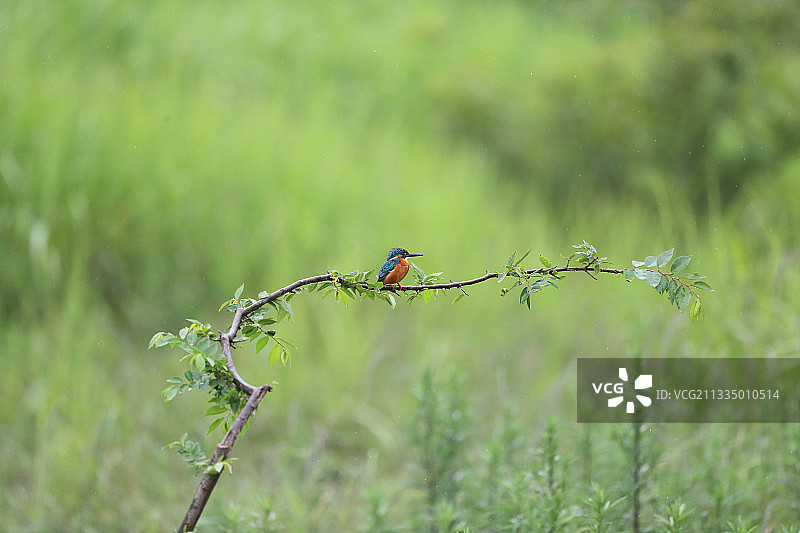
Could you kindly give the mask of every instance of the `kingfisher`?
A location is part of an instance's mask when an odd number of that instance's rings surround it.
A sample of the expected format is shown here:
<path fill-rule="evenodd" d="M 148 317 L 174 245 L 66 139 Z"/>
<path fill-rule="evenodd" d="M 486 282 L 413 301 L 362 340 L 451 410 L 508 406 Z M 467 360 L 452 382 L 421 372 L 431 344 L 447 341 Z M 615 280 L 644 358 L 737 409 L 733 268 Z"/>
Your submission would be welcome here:
<path fill-rule="evenodd" d="M 410 253 L 406 250 L 402 248 L 392 248 L 388 254 L 386 262 L 381 267 L 378 274 L 378 281 L 383 282 L 384 286 L 389 286 L 393 291 L 395 283 L 401 289 L 400 281 L 405 277 L 409 270 L 409 263 L 407 260 L 408 257 L 416 257 L 424 255 L 420 253 Z"/>

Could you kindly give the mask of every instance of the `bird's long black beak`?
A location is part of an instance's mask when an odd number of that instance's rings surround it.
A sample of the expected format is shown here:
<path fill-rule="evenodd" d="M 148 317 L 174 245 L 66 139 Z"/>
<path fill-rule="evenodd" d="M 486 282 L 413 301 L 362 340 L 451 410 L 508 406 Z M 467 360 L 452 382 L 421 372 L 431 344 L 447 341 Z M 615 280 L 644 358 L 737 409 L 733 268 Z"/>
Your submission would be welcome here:
<path fill-rule="evenodd" d="M 409 253 L 405 256 L 408 257 L 412 257 L 423 256 L 423 254 L 421 253 Z"/>

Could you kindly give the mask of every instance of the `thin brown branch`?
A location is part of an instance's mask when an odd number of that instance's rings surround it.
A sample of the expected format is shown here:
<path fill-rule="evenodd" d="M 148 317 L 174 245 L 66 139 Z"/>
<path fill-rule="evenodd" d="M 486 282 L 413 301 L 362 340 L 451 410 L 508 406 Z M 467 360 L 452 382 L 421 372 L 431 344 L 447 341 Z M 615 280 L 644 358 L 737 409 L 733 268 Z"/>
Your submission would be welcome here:
<path fill-rule="evenodd" d="M 279 298 L 284 295 L 293 291 L 303 286 L 323 281 L 331 281 L 335 277 L 331 274 L 325 274 L 310 277 L 298 280 L 278 290 L 255 302 L 246 308 L 242 308 L 242 317 L 248 315 L 266 304 Z M 239 323 L 234 323 L 231 328 L 231 332 L 235 334 L 238 329 Z"/>
<path fill-rule="evenodd" d="M 404 285 L 398 290 L 407 291 L 420 291 L 438 289 L 448 289 L 459 288 L 480 283 L 498 277 L 500 273 L 492 272 L 488 272 L 484 275 L 473 279 L 455 282 L 425 285 Z M 580 272 L 595 273 L 595 266 L 588 265 L 579 267 L 556 267 L 533 269 L 524 272 L 528 275 L 553 275 L 563 272 Z M 596 272 L 612 274 L 622 274 L 624 270 L 604 268 L 601 268 Z M 388 290 L 387 287 L 382 290 Z"/>
<path fill-rule="evenodd" d="M 300 287 L 313 283 L 324 281 L 329 281 L 334 277 L 330 274 L 326 274 L 305 278 L 297 281 L 270 294 L 246 307 L 240 307 L 236 309 L 229 331 L 226 333 L 221 333 L 219 340 L 222 346 L 222 351 L 226 358 L 226 365 L 233 377 L 234 382 L 237 388 L 250 395 L 256 388 L 241 377 L 236 368 L 235 363 L 232 357 L 232 352 L 231 348 L 233 340 L 240 329 L 243 318 L 251 314 L 268 303 L 277 299 L 284 295 L 293 291 Z"/>
<path fill-rule="evenodd" d="M 222 347 L 222 351 L 226 359 L 226 365 L 232 376 L 234 383 L 239 390 L 247 394 L 252 394 L 256 389 L 256 387 L 250 384 L 241 377 L 235 365 L 232 355 L 232 338 L 229 333 L 222 333 L 220 336 L 220 342 Z M 237 315 L 241 309 L 241 308 L 237 309 Z"/>
<path fill-rule="evenodd" d="M 466 296 L 470 296 L 469 295 L 463 288 L 464 287 L 458 286 L 459 290 Z M 454 283 L 452 282 L 454 281 L 450 280 L 451 283 Z"/>
<path fill-rule="evenodd" d="M 226 434 L 216 447 L 209 464 L 213 466 L 229 457 L 230 452 L 237 438 L 263 398 L 272 389 L 268 384 L 254 389 L 244 406 Z M 222 472 L 212 470 L 205 472 L 185 516 L 178 530 L 179 533 L 193 531 L 213 490 Z"/>

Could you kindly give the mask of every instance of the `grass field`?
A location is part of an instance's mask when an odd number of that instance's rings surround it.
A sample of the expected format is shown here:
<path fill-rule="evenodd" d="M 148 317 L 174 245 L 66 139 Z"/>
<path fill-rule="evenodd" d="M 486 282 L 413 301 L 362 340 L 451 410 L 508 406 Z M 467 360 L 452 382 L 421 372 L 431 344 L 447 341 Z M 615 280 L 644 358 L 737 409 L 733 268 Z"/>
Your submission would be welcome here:
<path fill-rule="evenodd" d="M 416 264 L 456 281 L 500 269 L 513 249 L 555 259 L 585 238 L 619 267 L 671 247 L 687 255 L 718 291 L 705 297 L 705 319 L 694 324 L 644 284 L 626 284 L 622 278 L 575 276 L 535 297 L 531 312 L 492 283 L 475 286 L 454 306 L 453 294 L 392 309 L 380 302 L 342 304 L 307 293 L 292 299 L 296 319 L 279 324 L 280 333 L 297 347 L 290 367 L 269 366 L 251 347 L 237 353 L 240 371 L 252 383 L 279 382 L 236 447 L 233 476 L 223 476 L 197 531 L 632 531 L 635 498 L 641 531 L 798 531 L 800 527 L 800 429 L 792 424 L 668 424 L 639 427 L 639 484 L 632 481 L 635 426 L 577 425 L 574 410 L 576 357 L 799 357 L 800 278 L 797 274 L 800 178 L 800 59 L 796 29 L 800 10 L 789 3 L 744 2 L 737 5 L 608 3 L 341 2 L 331 6 L 281 2 L 128 4 L 117 0 L 49 2 L 0 3 L 0 313 L 3 384 L 0 388 L 0 531 L 162 531 L 177 528 L 199 480 L 166 445 L 186 432 L 210 453 L 222 432 L 207 435 L 206 398 L 196 393 L 163 404 L 164 380 L 183 373 L 179 352 L 146 349 L 154 331 L 177 331 L 192 317 L 226 329 L 231 316 L 216 311 L 243 281 L 249 297 L 319 272 L 376 269 L 394 245 L 425 253 Z"/>

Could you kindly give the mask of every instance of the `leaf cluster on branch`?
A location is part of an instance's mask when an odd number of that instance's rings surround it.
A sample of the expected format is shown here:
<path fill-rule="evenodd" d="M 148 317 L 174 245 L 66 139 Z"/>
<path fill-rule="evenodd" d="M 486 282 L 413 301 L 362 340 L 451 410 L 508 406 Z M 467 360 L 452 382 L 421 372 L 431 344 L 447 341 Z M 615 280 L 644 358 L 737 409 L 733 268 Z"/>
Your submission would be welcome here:
<path fill-rule="evenodd" d="M 674 248 L 661 252 L 658 256 L 648 256 L 642 261 L 632 261 L 633 268 L 623 271 L 626 280 L 631 281 L 635 279 L 644 280 L 660 294 L 667 294 L 669 301 L 682 311 L 688 308 L 690 320 L 694 321 L 703 313 L 702 301 L 697 291 L 699 289 L 713 292 L 711 286 L 704 280 L 707 276 L 697 273 L 683 273 L 687 268 L 693 256 L 680 256 L 672 260 Z"/>
<path fill-rule="evenodd" d="M 234 314 L 229 330 L 214 332 L 209 324 L 193 319 L 176 334 L 160 331 L 151 338 L 149 348 L 173 346 L 185 352 L 181 359 L 188 367 L 182 376 L 168 379 L 163 393 L 164 401 L 171 401 L 180 394 L 195 390 L 208 393 L 210 406 L 204 415 L 214 417 L 209 426 L 208 434 L 221 425 L 227 432 L 209 459 L 186 434 L 170 444 L 202 478 L 179 531 L 192 531 L 221 473 L 231 469 L 230 450 L 264 396 L 274 388 L 275 383 L 253 386 L 240 376 L 233 357 L 232 348 L 242 343 L 254 343 L 257 353 L 269 347 L 267 365 L 289 364 L 295 349 L 291 343 L 278 335 L 277 326 L 287 318 L 294 320 L 294 312 L 290 302 L 300 292 L 319 292 L 322 299 L 329 296 L 346 305 L 351 301 L 383 300 L 394 308 L 401 293 L 410 303 L 418 299 L 424 302 L 452 290 L 458 291 L 453 304 L 470 295 L 464 288 L 494 279 L 508 285 L 501 288 L 500 296 L 519 288 L 519 302 L 531 309 L 532 296 L 548 287 L 559 288 L 556 283 L 572 272 L 581 272 L 596 280 L 601 273 L 620 276 L 629 282 L 639 279 L 646 282 L 682 311 L 688 308 L 692 322 L 702 315 L 703 305 L 698 290 L 713 290 L 699 273 L 685 273 L 692 256 L 682 256 L 672 259 L 674 248 L 632 263 L 632 269 L 612 269 L 606 257 L 601 257 L 594 246 L 585 241 L 577 245 L 558 267 L 544 255 L 538 255 L 539 266 L 535 268 L 525 264 L 531 250 L 518 257 L 514 251 L 500 270 L 462 281 L 442 281 L 442 272 L 427 274 L 414 263 L 410 263 L 417 285 L 385 285 L 373 278 L 374 270 L 356 270 L 344 275 L 332 270 L 324 274 L 300 279 L 274 292 L 261 291 L 256 298 L 243 297 L 244 283 L 219 308 Z"/>

